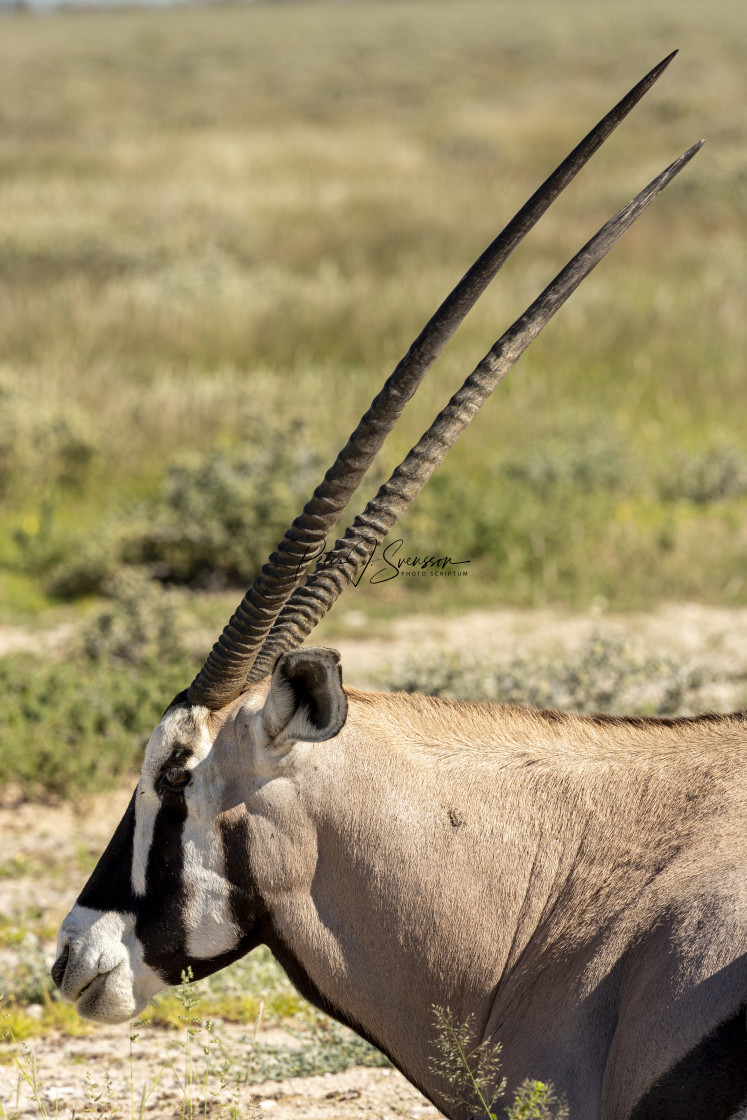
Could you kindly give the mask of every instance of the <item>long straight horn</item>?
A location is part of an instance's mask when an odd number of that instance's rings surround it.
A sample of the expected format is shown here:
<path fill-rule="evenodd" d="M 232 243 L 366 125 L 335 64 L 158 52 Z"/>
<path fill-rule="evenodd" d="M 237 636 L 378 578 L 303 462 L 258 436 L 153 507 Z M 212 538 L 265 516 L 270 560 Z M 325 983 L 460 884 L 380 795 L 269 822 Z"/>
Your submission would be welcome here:
<path fill-rule="evenodd" d="M 310 574 L 306 584 L 296 589 L 255 662 L 248 680 L 259 680 L 270 672 L 278 655 L 301 644 L 388 534 L 486 400 L 550 319 L 629 227 L 700 149 L 702 140 L 677 159 L 626 206 L 610 219 L 563 269 L 531 305 L 498 340 L 371 501 L 326 556 L 324 566 Z"/>
<path fill-rule="evenodd" d="M 320 556 L 326 537 L 348 504 L 401 412 L 454 332 L 513 251 L 555 199 L 664 71 L 674 56 L 675 51 L 649 72 L 595 127 L 548 178 L 472 266 L 436 312 L 386 382 L 324 478 L 256 578 L 187 691 L 188 702 L 218 709 L 242 692 L 257 655 L 282 610 L 312 562 Z"/>

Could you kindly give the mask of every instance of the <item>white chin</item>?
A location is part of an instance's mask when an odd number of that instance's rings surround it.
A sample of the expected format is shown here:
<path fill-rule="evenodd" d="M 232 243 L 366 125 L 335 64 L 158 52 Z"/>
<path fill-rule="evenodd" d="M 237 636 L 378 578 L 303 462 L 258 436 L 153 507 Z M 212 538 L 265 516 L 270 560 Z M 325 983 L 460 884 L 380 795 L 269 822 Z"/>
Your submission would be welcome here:
<path fill-rule="evenodd" d="M 129 1021 L 140 1013 L 147 1003 L 147 999 L 138 1000 L 133 994 L 129 969 L 119 967 L 106 974 L 95 978 L 76 1001 L 76 1010 L 82 1017 L 99 1023 L 116 1024 Z"/>

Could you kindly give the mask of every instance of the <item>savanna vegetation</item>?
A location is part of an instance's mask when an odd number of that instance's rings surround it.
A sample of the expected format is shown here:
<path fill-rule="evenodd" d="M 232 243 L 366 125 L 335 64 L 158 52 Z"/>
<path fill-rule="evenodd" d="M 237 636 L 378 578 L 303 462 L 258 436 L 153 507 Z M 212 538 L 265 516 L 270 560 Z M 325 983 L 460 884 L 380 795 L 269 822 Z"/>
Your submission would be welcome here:
<path fill-rule="evenodd" d="M 391 596 L 435 608 L 468 600 L 586 605 L 599 594 L 620 608 L 683 595 L 720 603 L 747 602 L 744 570 L 747 475 L 742 387 L 745 334 L 743 266 L 747 181 L 743 4 L 719 0 L 707 12 L 696 2 L 589 8 L 585 3 L 399 0 L 352 5 L 309 3 L 5 15 L 0 43 L 3 89 L 0 146 L 0 494 L 3 504 L 0 561 L 5 619 L 102 591 L 121 566 L 145 565 L 154 577 L 208 587 L 247 580 L 379 384 L 456 278 L 542 177 L 617 97 L 674 45 L 682 56 L 533 234 L 465 325 L 409 409 L 376 477 L 394 464 L 500 331 L 600 223 L 686 145 L 705 134 L 707 147 L 537 341 L 428 487 L 398 533 L 411 548 L 471 559 L 471 579 L 457 592 L 432 580 L 405 593 L 403 579 L 362 593 L 383 608 Z"/>
<path fill-rule="evenodd" d="M 322 1 L 155 9 L 8 11 L 0 25 L 0 626 L 71 627 L 64 655 L 0 657 L 0 788 L 25 796 L 79 797 L 111 784 L 136 764 L 146 736 L 171 696 L 188 681 L 214 632 L 403 351 L 458 277 L 539 182 L 619 96 L 675 46 L 681 57 L 531 235 L 471 315 L 407 411 L 367 485 L 373 491 L 504 328 L 602 222 L 690 143 L 705 135 L 706 148 L 564 307 L 490 401 L 396 531 L 407 550 L 470 560 L 469 579 L 363 580 L 348 601 L 371 617 L 409 610 L 446 611 L 479 604 L 639 607 L 684 597 L 721 605 L 747 604 L 747 412 L 743 388 L 745 342 L 744 241 L 747 230 L 747 126 L 745 122 L 747 9 L 735 0 L 611 4 L 542 0 L 394 0 L 349 4 Z M 701 685 L 684 666 L 596 641 L 567 664 L 454 665 L 447 654 L 426 658 L 387 683 L 453 694 L 671 712 L 685 709 Z M 7 981 L 15 1006 L 40 1000 L 48 1023 L 64 1013 L 50 999 L 41 950 L 47 927 L 10 916 L 11 931 L 32 929 L 31 956 Z M 208 1011 L 226 1016 L 238 1002 L 217 987 Z"/>
<path fill-rule="evenodd" d="M 747 181 L 743 5 L 719 0 L 706 17 L 697 3 L 589 9 L 578 0 L 563 5 L 401 0 L 353 5 L 318 3 L 5 14 L 0 42 L 3 89 L 0 142 L 0 624 L 87 620 L 102 596 L 121 605 L 124 585 L 197 589 L 191 629 L 219 625 L 235 592 L 216 592 L 249 581 L 388 371 L 456 278 L 560 157 L 650 64 L 679 44 L 682 56 L 529 238 L 452 342 L 390 440 L 370 485 L 384 477 L 503 328 L 597 226 L 663 165 L 703 133 L 706 149 L 547 328 L 475 422 L 401 524 L 402 550 L 469 559 L 469 579 L 364 579 L 348 600 L 373 615 L 409 609 L 458 610 L 475 603 L 647 606 L 664 597 L 743 604 L 747 477 L 742 379 L 745 336 L 743 266 Z M 39 770 L 16 728 L 38 726 L 50 758 L 69 737 L 141 734 L 176 679 L 183 681 L 205 645 L 119 649 L 85 639 L 60 666 L 1 663 L 12 729 L 0 771 Z M 91 770 L 107 780 L 131 759 L 126 748 Z M 50 715 L 49 696 L 65 698 Z"/>
<path fill-rule="evenodd" d="M 397 529 L 404 553 L 425 552 L 469 561 L 469 579 L 363 579 L 348 601 L 373 616 L 409 609 L 458 610 L 475 603 L 638 606 L 684 596 L 727 605 L 746 602 L 747 459 L 742 385 L 745 336 L 743 261 L 747 191 L 743 5 L 721 0 L 705 15 L 697 3 L 590 9 L 581 3 L 398 0 L 354 5 L 319 3 L 5 14 L 0 41 L 3 96 L 0 111 L 0 623 L 41 625 L 72 618 L 77 635 L 63 664 L 0 660 L 7 716 L 0 776 L 67 792 L 74 770 L 58 763 L 62 744 L 76 741 L 78 781 L 107 782 L 130 764 L 175 682 L 181 687 L 237 593 L 228 589 L 248 582 L 396 360 L 466 266 L 564 153 L 648 67 L 678 44 L 682 56 L 527 240 L 452 342 L 387 445 L 370 487 L 385 476 L 500 332 L 597 226 L 661 167 L 702 134 L 709 143 L 691 166 L 588 280 L 512 372 Z"/>

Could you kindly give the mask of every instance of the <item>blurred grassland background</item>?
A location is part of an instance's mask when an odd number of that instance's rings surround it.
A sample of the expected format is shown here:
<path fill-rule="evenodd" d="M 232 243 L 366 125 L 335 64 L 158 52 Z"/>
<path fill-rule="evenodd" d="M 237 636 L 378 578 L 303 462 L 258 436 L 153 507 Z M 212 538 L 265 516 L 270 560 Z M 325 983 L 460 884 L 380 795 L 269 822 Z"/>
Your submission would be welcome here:
<path fill-rule="evenodd" d="M 601 223 L 692 142 L 706 136 L 705 149 L 576 293 L 501 386 L 394 533 L 415 550 L 471 560 L 469 580 L 396 580 L 347 592 L 347 607 L 383 617 L 393 610 L 460 610 L 479 603 L 651 606 L 663 598 L 730 604 L 747 603 L 747 413 L 744 390 L 747 121 L 745 117 L 747 9 L 735 0 L 627 3 L 392 0 L 351 4 L 321 2 L 8 13 L 0 21 L 0 624 L 43 626 L 96 617 L 76 654 L 42 672 L 18 657 L 0 661 L 10 725 L 0 775 L 48 772 L 27 753 L 31 724 L 64 791 L 70 778 L 52 765 L 60 739 L 98 741 L 117 726 L 117 751 L 91 755 L 93 769 L 110 777 L 132 757 L 123 745 L 155 716 L 173 682 L 182 687 L 186 654 L 164 621 L 161 587 L 202 589 L 184 608 L 208 628 L 221 626 L 237 587 L 249 582 L 396 361 L 459 276 L 557 162 L 635 81 L 675 46 L 682 54 L 526 241 L 461 329 L 407 411 L 355 507 L 391 470 L 499 334 Z M 111 664 L 140 665 L 141 686 L 133 674 L 109 677 Z"/>
<path fill-rule="evenodd" d="M 745 6 L 734 1 L 630 4 L 395 0 L 377 3 L 278 3 L 149 10 L 70 11 L 4 16 L 0 36 L 0 457 L 2 621 L 13 621 L 62 600 L 98 593 L 124 564 L 136 564 L 165 579 L 212 587 L 248 579 L 392 367 L 456 279 L 549 170 L 632 83 L 675 45 L 682 55 L 527 240 L 445 353 L 388 446 L 373 481 L 385 476 L 496 337 L 598 225 L 695 139 L 708 138 L 703 152 L 570 301 L 500 388 L 401 525 L 408 546 L 472 560 L 471 578 L 460 585 L 400 580 L 363 593 L 373 607 L 459 608 L 469 601 L 587 605 L 598 595 L 622 609 L 685 596 L 718 603 L 747 603 L 747 461 L 744 374 L 747 189 Z"/>

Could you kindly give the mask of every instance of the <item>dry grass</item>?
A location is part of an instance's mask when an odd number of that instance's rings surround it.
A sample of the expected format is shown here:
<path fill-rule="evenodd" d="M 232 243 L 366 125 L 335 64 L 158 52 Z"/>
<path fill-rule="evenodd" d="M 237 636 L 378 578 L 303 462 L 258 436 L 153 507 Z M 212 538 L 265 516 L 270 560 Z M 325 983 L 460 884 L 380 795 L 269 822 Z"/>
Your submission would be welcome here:
<path fill-rule="evenodd" d="M 455 451 L 439 485 L 405 524 L 407 537 L 451 552 L 460 545 L 483 563 L 479 597 L 584 603 L 601 592 L 622 605 L 678 594 L 728 602 L 746 599 L 742 495 L 702 507 L 657 493 L 657 473 L 684 452 L 698 454 L 723 439 L 742 447 L 747 419 L 740 402 L 745 332 L 741 245 L 745 234 L 744 7 L 735 1 L 632 4 L 591 8 L 580 0 L 497 5 L 490 0 L 397 0 L 350 5 L 322 2 L 8 15 L 1 21 L 0 54 L 4 91 L 0 116 L 0 329 L 2 336 L 0 451 L 6 509 L 0 563 L 10 572 L 24 566 L 11 535 L 29 517 L 53 533 L 73 525 L 90 534 L 155 491 L 165 464 L 177 455 L 239 440 L 247 414 L 267 411 L 301 416 L 319 449 L 330 455 L 423 322 L 467 265 L 538 181 L 617 97 L 674 45 L 683 53 L 672 69 L 532 236 L 445 355 L 383 458 L 391 466 L 500 331 L 598 224 L 666 162 L 703 134 L 709 142 L 702 155 L 573 298 Z M 554 439 L 583 447 L 600 424 L 631 452 L 622 491 L 536 493 L 531 487 L 504 488 L 505 467 Z M 38 600 L 38 580 L 7 582 L 16 611 Z M 460 522 L 445 497 L 450 485 L 459 492 Z"/>

